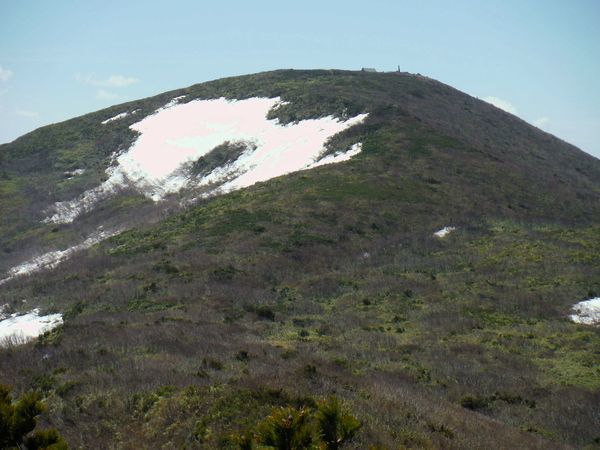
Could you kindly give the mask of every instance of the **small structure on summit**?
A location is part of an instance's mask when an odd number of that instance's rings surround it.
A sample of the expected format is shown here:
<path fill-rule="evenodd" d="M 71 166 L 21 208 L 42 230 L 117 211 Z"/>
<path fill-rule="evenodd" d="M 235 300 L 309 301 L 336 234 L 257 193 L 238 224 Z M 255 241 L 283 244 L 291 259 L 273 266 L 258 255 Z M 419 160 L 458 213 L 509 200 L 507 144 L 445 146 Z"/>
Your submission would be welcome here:
<path fill-rule="evenodd" d="M 370 68 L 364 67 L 360 70 L 363 72 L 369 72 L 374 73 L 378 71 L 374 68 Z"/>

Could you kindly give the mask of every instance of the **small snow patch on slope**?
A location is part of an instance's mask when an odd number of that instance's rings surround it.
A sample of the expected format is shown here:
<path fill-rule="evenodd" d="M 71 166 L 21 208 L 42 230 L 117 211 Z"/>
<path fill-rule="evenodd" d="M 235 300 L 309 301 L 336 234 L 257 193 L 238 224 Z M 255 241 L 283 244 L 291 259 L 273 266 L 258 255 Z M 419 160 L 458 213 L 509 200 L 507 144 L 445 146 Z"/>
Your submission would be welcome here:
<path fill-rule="evenodd" d="M 456 229 L 456 227 L 448 226 L 449 227 L 445 227 L 439 230 L 434 233 L 434 236 L 439 238 L 443 238 L 453 231 L 457 230 Z"/>
<path fill-rule="evenodd" d="M 583 301 L 582 301 L 574 305 L 573 308 L 574 314 L 569 316 L 572 321 L 577 323 L 589 325 L 600 324 L 600 297 L 597 297 Z"/>
<path fill-rule="evenodd" d="M 311 167 L 325 150 L 325 144 L 330 137 L 364 120 L 367 115 L 363 114 L 342 121 L 331 116 L 301 121 L 282 126 L 277 119 L 269 120 L 267 115 L 271 109 L 282 105 L 280 98 L 251 98 L 243 100 L 228 100 L 223 98 L 207 100 L 195 100 L 182 104 L 177 103 L 183 96 L 175 98 L 151 115 L 129 127 L 140 134 L 130 148 L 116 158 L 117 165 L 107 170 L 108 180 L 100 186 L 86 192 L 75 200 L 54 204 L 54 214 L 44 220 L 48 222 L 59 223 L 70 223 L 79 215 L 92 209 L 97 202 L 110 196 L 125 186 L 132 186 L 157 202 L 168 194 L 177 192 L 182 188 L 222 183 L 210 193 L 216 194 L 246 187 L 261 181 Z M 226 142 L 235 143 L 241 142 L 250 144 L 247 151 L 226 167 L 219 167 L 199 181 L 181 169 Z M 355 146 L 350 152 L 325 158 L 315 165 L 344 161 L 360 151 L 360 146 Z"/>
<path fill-rule="evenodd" d="M 8 272 L 8 277 L 0 280 L 1 285 L 14 278 L 27 275 L 46 269 L 50 269 L 56 266 L 76 252 L 90 248 L 94 245 L 118 233 L 119 231 L 100 231 L 91 235 L 81 243 L 67 249 L 54 251 L 43 254 L 12 268 Z"/>
<path fill-rule="evenodd" d="M 137 110 L 135 110 L 130 113 L 131 112 L 125 112 L 118 114 L 103 121 L 100 123 L 104 125 L 114 121 L 119 120 L 133 114 L 137 113 Z"/>
<path fill-rule="evenodd" d="M 85 174 L 85 169 L 76 169 L 72 171 L 67 171 L 62 174 L 68 179 L 70 179 L 74 177 L 82 175 L 84 172 Z"/>
<path fill-rule="evenodd" d="M 183 95 L 174 98 L 164 105 L 156 110 L 155 113 L 168 109 L 176 105 L 183 99 L 188 96 L 184 95 Z"/>
<path fill-rule="evenodd" d="M 0 347 L 7 346 L 13 344 L 19 344 L 24 343 L 37 337 L 44 333 L 53 329 L 63 323 L 62 314 L 52 314 L 44 316 L 39 316 L 39 309 L 35 309 L 30 312 L 22 315 L 12 314 L 10 317 L 0 321 Z"/>
<path fill-rule="evenodd" d="M 107 181 L 96 187 L 85 192 L 76 199 L 63 202 L 56 202 L 52 208 L 54 213 L 50 216 L 46 217 L 42 222 L 47 223 L 55 223 L 59 224 L 72 222 L 78 216 L 92 210 L 98 202 L 110 197 L 116 193 L 126 185 L 125 175 L 114 166 L 106 170 L 108 177 Z"/>
<path fill-rule="evenodd" d="M 350 160 L 354 156 L 358 154 L 362 151 L 362 143 L 355 143 L 349 150 L 345 152 L 338 152 L 334 154 L 326 156 L 313 163 L 306 167 L 306 169 L 310 169 L 324 165 L 330 164 L 337 163 Z"/>

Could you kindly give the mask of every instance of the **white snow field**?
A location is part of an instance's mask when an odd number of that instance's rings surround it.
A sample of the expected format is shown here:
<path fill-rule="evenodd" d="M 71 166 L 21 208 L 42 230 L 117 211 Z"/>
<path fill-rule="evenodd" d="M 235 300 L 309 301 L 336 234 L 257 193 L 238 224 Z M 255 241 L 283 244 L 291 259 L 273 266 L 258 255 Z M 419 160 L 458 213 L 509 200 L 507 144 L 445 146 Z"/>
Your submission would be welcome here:
<path fill-rule="evenodd" d="M 453 231 L 457 230 L 456 229 L 456 227 L 448 226 L 439 230 L 434 233 L 434 236 L 439 238 L 443 238 Z"/>
<path fill-rule="evenodd" d="M 571 308 L 575 313 L 569 316 L 572 321 L 578 323 L 582 324 L 591 325 L 600 324 L 600 297 L 594 298 L 582 301 L 576 304 Z"/>
<path fill-rule="evenodd" d="M 12 268 L 8 272 L 8 277 L 0 280 L 1 285 L 14 278 L 30 274 L 41 270 L 53 268 L 76 252 L 87 249 L 99 242 L 121 232 L 120 231 L 100 231 L 92 234 L 81 243 L 67 249 L 54 251 L 43 254 Z"/>
<path fill-rule="evenodd" d="M 182 104 L 178 103 L 181 97 L 176 97 L 155 112 L 129 127 L 140 134 L 128 150 L 116 157 L 115 164 L 107 170 L 108 179 L 103 184 L 84 193 L 78 199 L 54 204 L 53 215 L 46 218 L 44 222 L 71 223 L 77 216 L 92 209 L 97 202 L 110 196 L 125 186 L 133 186 L 154 201 L 160 201 L 166 194 L 174 193 L 185 187 L 215 185 L 208 195 L 218 194 L 246 187 L 258 182 L 299 170 L 347 160 L 362 150 L 360 145 L 354 145 L 348 152 L 329 156 L 319 161 L 328 139 L 338 133 L 363 121 L 367 115 L 362 114 L 347 120 L 340 120 L 330 116 L 318 119 L 309 119 L 286 125 L 280 124 L 277 119 L 269 120 L 266 116 L 271 109 L 282 104 L 279 98 L 251 98 L 243 100 L 228 100 L 223 98 L 207 100 L 195 100 Z M 236 160 L 224 167 L 219 167 L 198 181 L 183 169 L 188 165 L 225 142 L 247 144 L 247 150 Z"/>
<path fill-rule="evenodd" d="M 0 321 L 0 347 L 15 344 L 24 343 L 39 336 L 47 331 L 49 331 L 63 323 L 62 314 L 52 314 L 44 316 L 39 316 L 39 309 L 36 308 L 30 312 L 22 315 L 12 314 L 11 316 Z"/>

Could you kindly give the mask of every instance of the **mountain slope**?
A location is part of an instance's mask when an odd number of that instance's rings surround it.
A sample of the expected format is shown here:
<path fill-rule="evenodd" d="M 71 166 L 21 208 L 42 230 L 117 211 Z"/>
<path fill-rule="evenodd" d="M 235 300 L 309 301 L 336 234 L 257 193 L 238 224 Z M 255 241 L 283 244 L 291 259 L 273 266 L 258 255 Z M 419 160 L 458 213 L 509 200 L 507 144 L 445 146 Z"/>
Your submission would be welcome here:
<path fill-rule="evenodd" d="M 595 445 L 600 388 L 598 328 L 573 324 L 567 319 L 572 303 L 600 293 L 600 161 L 504 112 L 428 78 L 398 73 L 381 74 L 335 71 L 279 71 L 210 82 L 104 110 L 34 132 L 0 148 L 2 225 L 5 270 L 41 252 L 75 244 L 100 226 L 134 228 L 33 277 L 15 278 L 0 287 L 0 301 L 20 310 L 34 306 L 64 312 L 64 325 L 33 344 L 0 351 L 1 378 L 21 389 L 42 388 L 51 407 L 45 419 L 62 431 L 73 445 L 89 446 L 113 438 L 116 446 L 233 446 L 232 434 L 251 428 L 276 405 L 301 404 L 334 392 L 347 402 L 364 426 L 353 445 L 461 448 L 538 448 Z M 333 115 L 341 119 L 367 114 L 366 119 L 331 138 L 327 148 L 334 154 L 360 141 L 363 151 L 346 162 L 294 173 L 227 194 L 198 200 L 192 207 L 178 206 L 199 193 L 192 188 L 155 203 L 131 186 L 66 224 L 42 223 L 52 203 L 71 199 L 101 184 L 114 151 L 127 149 L 137 138 L 129 126 L 183 94 L 183 103 L 206 98 L 279 98 L 285 103 L 268 113 L 285 123 Z M 447 225 L 457 228 L 442 239 L 433 234 Z M 64 172 L 85 169 L 82 175 L 65 180 Z M 137 112 L 102 124 L 123 111 Z"/>
<path fill-rule="evenodd" d="M 333 71 L 277 71 L 207 83 L 115 107 L 38 130 L 0 148 L 0 163 L 2 170 L 0 193 L 4 212 L 0 230 L 4 269 L 21 261 L 26 248 L 30 255 L 73 242 L 74 230 L 42 222 L 55 202 L 68 201 L 97 186 L 107 177 L 105 171 L 113 163 L 111 155 L 124 151 L 135 141 L 136 132 L 128 127 L 162 107 L 174 98 L 185 96 L 183 103 L 198 98 L 225 98 L 278 97 L 288 104 L 271 111 L 270 116 L 285 123 L 332 114 L 341 117 L 350 117 L 362 112 L 370 114 L 363 125 L 348 132 L 348 139 L 333 140 L 338 149 L 344 149 L 348 142 L 366 137 L 385 140 L 387 145 L 400 145 L 418 161 L 431 161 L 422 171 L 422 177 L 461 188 L 462 195 L 446 198 L 460 205 L 461 212 L 474 211 L 514 217 L 535 215 L 563 220 L 591 220 L 597 212 L 599 171 L 597 160 L 506 113 L 428 78 L 397 73 L 379 74 Z M 154 210 L 146 199 L 132 191 L 102 204 L 103 218 L 96 209 L 93 217 L 81 217 L 76 231 L 87 236 L 104 220 L 126 221 L 123 216 L 135 205 L 142 216 L 153 215 Z M 108 119 L 127 111 L 136 113 L 102 124 Z M 435 142 L 419 139 L 423 132 L 432 136 Z M 75 170 L 86 170 L 80 176 L 70 176 Z M 431 154 L 433 145 L 439 146 L 439 154 Z M 454 165 L 447 168 L 446 160 Z"/>

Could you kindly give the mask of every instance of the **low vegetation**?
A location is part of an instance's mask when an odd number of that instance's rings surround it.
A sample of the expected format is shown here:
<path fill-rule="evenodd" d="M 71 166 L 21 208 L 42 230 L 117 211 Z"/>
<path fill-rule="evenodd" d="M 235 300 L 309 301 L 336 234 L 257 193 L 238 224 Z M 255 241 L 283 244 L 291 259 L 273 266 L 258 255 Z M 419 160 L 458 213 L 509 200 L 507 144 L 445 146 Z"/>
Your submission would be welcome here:
<path fill-rule="evenodd" d="M 254 431 L 247 430 L 238 437 L 237 442 L 242 449 L 252 449 L 256 445 L 265 446 L 279 450 L 288 450 L 316 448 L 330 450 L 337 450 L 349 442 L 360 428 L 360 422 L 353 416 L 343 409 L 338 399 L 333 396 L 315 404 L 314 400 L 309 399 L 309 406 L 305 405 L 299 408 L 289 407 L 279 407 L 272 410 L 271 414 L 256 426 Z"/>
<path fill-rule="evenodd" d="M 66 443 L 55 429 L 34 430 L 37 424 L 37 418 L 45 409 L 36 392 L 31 391 L 24 394 L 17 400 L 11 399 L 11 390 L 7 387 L 0 384 L 0 449 L 13 449 L 36 450 L 40 449 L 57 450 L 67 449 Z"/>
<path fill-rule="evenodd" d="M 216 168 L 228 165 L 236 161 L 244 152 L 249 150 L 253 144 L 242 142 L 226 142 L 216 147 L 206 155 L 199 158 L 197 160 L 190 164 L 190 173 L 199 178 L 206 176 Z"/>
<path fill-rule="evenodd" d="M 364 151 L 349 162 L 298 173 L 205 201 L 165 217 L 148 211 L 146 224 L 121 234 L 45 273 L 2 285 L 2 301 L 18 311 L 34 303 L 48 311 L 64 311 L 64 325 L 24 346 L 0 349 L 0 377 L 20 394 L 37 389 L 48 408 L 40 417 L 44 423 L 59 430 L 72 447 L 92 447 L 103 441 L 120 448 L 284 448 L 308 446 L 335 448 L 598 448 L 600 441 L 596 419 L 600 413 L 600 329 L 569 322 L 570 305 L 600 293 L 598 164 L 510 117 L 432 80 L 402 75 L 290 71 L 221 80 L 145 101 L 149 108 L 176 95 L 213 96 L 279 95 L 292 103 L 271 113 L 285 121 L 332 113 L 339 115 L 370 111 L 369 121 L 336 137 L 330 144 L 342 148 L 360 140 Z M 18 248 L 24 238 L 0 233 L 9 248 Z M 446 225 L 457 229 L 442 239 L 432 234 Z M 65 238 L 76 227 L 62 227 L 54 233 Z M 4 231 L 17 224 L 6 218 Z"/>

